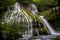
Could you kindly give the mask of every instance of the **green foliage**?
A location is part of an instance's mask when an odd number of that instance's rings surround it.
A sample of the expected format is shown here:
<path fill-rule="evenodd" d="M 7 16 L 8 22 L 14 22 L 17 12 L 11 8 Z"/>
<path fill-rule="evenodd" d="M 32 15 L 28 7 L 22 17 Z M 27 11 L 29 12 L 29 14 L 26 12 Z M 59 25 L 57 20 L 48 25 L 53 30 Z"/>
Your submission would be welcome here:
<path fill-rule="evenodd" d="M 40 4 L 40 0 L 32 0 L 32 2 L 36 4 Z"/>
<path fill-rule="evenodd" d="M 19 32 L 23 32 L 27 30 L 27 28 L 23 26 L 25 25 L 23 23 L 19 23 L 13 22 L 15 23 L 10 23 L 12 24 L 8 23 L 0 24 L 0 28 L 2 28 L 2 30 L 1 30 L 4 35 L 7 36 L 8 39 L 9 35 L 12 39 L 12 37 L 16 38 L 20 37 L 20 36 Z"/>
<path fill-rule="evenodd" d="M 14 21 L 13 23 L 12 21 L 8 23 L 4 23 L 1 27 L 3 27 L 3 33 L 7 35 L 10 34 L 14 35 L 15 34 L 21 32 L 28 30 L 27 29 L 27 28 L 23 26 L 25 25 L 21 22 L 19 23 Z M 25 29 L 24 30 L 24 28 L 25 28 Z"/>
<path fill-rule="evenodd" d="M 3 16 L 5 12 L 6 12 L 8 8 L 12 6 L 16 1 L 17 0 L 0 0 L 0 15 Z M 4 12 L 4 13 L 3 14 L 3 12 Z"/>
<path fill-rule="evenodd" d="M 46 16 L 44 17 L 48 20 L 55 20 L 56 19 L 56 15 L 57 13 L 51 11 L 51 10 L 47 10 L 39 13 L 41 14 L 39 15 Z"/>
<path fill-rule="evenodd" d="M 37 7 L 39 12 L 41 12 L 45 11 L 49 9 L 49 7 L 44 5 L 38 5 Z"/>
<path fill-rule="evenodd" d="M 58 5 L 58 1 L 56 0 L 32 0 L 32 4 L 33 2 L 37 7 L 39 12 L 48 10 L 49 9 L 53 7 L 56 7 Z"/>
<path fill-rule="evenodd" d="M 57 0 L 32 0 L 32 2 L 38 5 L 38 4 L 41 5 L 57 5 Z"/>
<path fill-rule="evenodd" d="M 12 5 L 17 1 L 15 0 L 0 0 L 0 7 L 6 8 Z"/>

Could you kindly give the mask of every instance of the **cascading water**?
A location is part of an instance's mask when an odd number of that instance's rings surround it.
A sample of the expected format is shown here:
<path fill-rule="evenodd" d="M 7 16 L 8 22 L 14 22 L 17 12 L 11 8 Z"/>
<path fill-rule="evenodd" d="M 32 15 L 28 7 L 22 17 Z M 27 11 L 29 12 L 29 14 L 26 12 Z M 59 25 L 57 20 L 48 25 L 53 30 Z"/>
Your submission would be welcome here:
<path fill-rule="evenodd" d="M 30 8 L 32 9 L 31 12 L 35 15 L 39 14 L 38 13 L 38 12 L 37 8 L 35 4 L 31 4 L 32 7 Z"/>
<path fill-rule="evenodd" d="M 56 7 L 56 9 L 59 15 L 59 7 Z"/>
<path fill-rule="evenodd" d="M 51 28 L 51 27 L 47 21 L 42 17 L 44 16 L 40 16 L 40 18 L 45 25 L 46 25 L 49 30 L 49 32 L 52 34 L 56 32 Z"/>
<path fill-rule="evenodd" d="M 31 4 L 31 10 L 32 8 L 31 13 L 32 11 L 33 15 L 37 16 L 38 12 L 37 8 L 35 4 Z M 37 28 L 36 31 L 37 35 L 39 35 L 39 32 Z"/>
<path fill-rule="evenodd" d="M 32 24 L 32 20 L 23 9 L 24 16 L 25 15 L 28 20 L 28 26 L 27 24 L 28 28 L 28 31 L 25 32 L 26 35 L 23 35 L 24 38 L 22 39 L 27 39 L 31 37 L 33 35 L 32 32 L 33 34 L 32 30 L 33 32 Z"/>
<path fill-rule="evenodd" d="M 43 16 L 40 16 L 40 18 L 42 22 L 45 26 L 43 27 L 46 27 L 47 31 L 48 29 L 51 34 L 52 35 L 54 35 L 54 37 L 60 36 L 60 33 L 56 33 L 54 29 L 53 31 L 53 29 L 49 24 L 44 18 Z M 52 36 L 51 36 L 51 37 L 52 37 Z"/>
<path fill-rule="evenodd" d="M 35 15 L 39 14 L 38 13 L 38 11 L 36 5 L 32 3 L 33 4 L 31 4 L 26 8 L 28 9 Z"/>
<path fill-rule="evenodd" d="M 33 13 L 37 14 L 38 12 L 37 8 L 35 4 L 30 5 L 32 6 L 32 11 L 31 9 L 32 13 Z"/>
<path fill-rule="evenodd" d="M 14 9 L 12 10 L 9 9 L 7 13 L 5 15 L 5 22 L 9 23 L 10 21 L 15 19 L 15 21 L 21 22 L 23 20 L 22 16 L 22 12 L 20 8 L 20 6 L 17 1 L 14 5 Z M 17 19 L 17 20 L 16 21 L 16 19 Z"/>
<path fill-rule="evenodd" d="M 12 10 L 9 9 L 7 13 L 6 13 L 4 17 L 5 19 L 3 20 L 7 23 L 10 23 L 12 20 L 12 22 L 16 21 L 14 22 L 21 22 L 22 21 L 23 23 L 26 18 L 27 26 L 25 27 L 28 27 L 28 31 L 22 32 L 25 34 L 22 34 L 23 38 L 24 39 L 31 38 L 29 37 L 33 36 L 33 29 L 32 24 L 32 20 L 23 9 L 23 13 L 20 7 L 20 5 L 17 1 L 14 5 L 14 9 Z M 44 24 L 47 26 L 46 30 L 48 27 L 49 32 L 53 35 L 56 35 L 54 34 L 59 35 L 60 35 L 60 34 L 55 32 L 51 27 L 47 21 L 42 17 L 44 16 L 40 16 L 40 18 L 43 23 Z M 30 5 L 32 6 L 32 10 L 31 11 L 33 14 L 34 15 L 38 16 L 36 15 L 38 12 L 37 8 L 34 4 Z M 39 35 L 39 34 L 38 30 L 36 30 L 38 35 Z M 35 40 L 39 40 L 41 39 L 37 39 Z M 11 25 L 12 24 L 14 23 L 11 23 Z M 3 24 L 4 24 L 4 23 L 3 22 Z M 45 27 L 46 26 L 44 26 L 44 27 Z M 43 35 L 43 37 L 44 37 L 44 36 Z"/>
<path fill-rule="evenodd" d="M 40 16 L 40 18 L 45 25 L 46 25 L 49 30 L 49 32 L 52 34 L 56 32 L 51 28 L 51 27 L 47 21 L 42 17 L 44 16 Z"/>
<path fill-rule="evenodd" d="M 32 21 L 30 18 L 28 24 L 29 24 L 28 27 L 28 37 L 30 37 L 34 34 L 33 33 Z M 34 5 L 36 4 L 31 4 L 31 8 L 29 8 L 28 6 L 29 11 L 31 9 L 32 15 L 37 15 L 38 11 L 36 6 Z M 36 30 L 37 34 L 38 36 L 39 34 L 38 29 Z M 28 18 L 29 18 L 27 14 L 26 14 Z M 24 12 L 26 13 L 25 10 Z M 30 29 L 29 27 L 30 25 Z M 25 38 L 27 38 L 26 36 Z M 27 32 L 26 31 L 26 33 L 27 33 Z"/>
<path fill-rule="evenodd" d="M 23 35 L 23 39 L 25 39 L 31 37 L 33 33 L 32 31 L 33 29 L 32 24 L 32 20 L 23 9 L 23 13 L 22 10 L 20 7 L 20 5 L 17 1 L 14 5 L 13 10 L 10 10 L 10 8 L 4 16 L 4 22 L 8 24 L 9 22 L 9 24 L 13 24 L 13 22 L 19 23 L 22 22 L 24 23 L 25 19 L 27 24 L 26 23 L 26 27 L 29 29 L 27 31 L 23 32 L 22 37 Z M 20 33 L 21 33 L 21 32 L 20 31 Z"/>
<path fill-rule="evenodd" d="M 37 8 L 35 4 L 31 4 L 31 9 L 32 15 L 33 15 L 37 16 L 38 12 Z M 36 32 L 39 37 L 39 32 L 37 28 L 36 31 Z M 41 40 L 39 39 L 34 39 L 37 40 Z M 33 30 L 32 26 L 31 29 L 32 30 Z M 31 32 L 32 32 L 32 31 L 31 30 Z"/>
<path fill-rule="evenodd" d="M 43 40 L 45 40 L 45 38 L 56 38 L 57 36 L 60 35 L 59 33 L 56 33 L 51 27 L 48 22 L 43 18 L 43 16 L 40 16 L 40 18 L 42 22 L 45 26 L 44 27 L 48 30 L 49 30 L 50 33 L 51 33 L 51 35 L 47 35 L 47 36 L 41 36 L 43 38 Z M 36 15 L 37 16 L 36 14 L 38 13 L 36 6 L 33 4 L 31 5 L 32 10 L 31 11 L 33 13 L 33 15 Z M 32 35 L 32 31 L 28 31 L 28 34 L 31 32 Z M 39 32 L 36 30 L 39 37 Z M 37 38 L 37 39 L 34 40 L 42 40 Z M 31 30 L 33 30 L 32 26 L 31 26 Z M 46 39 L 46 40 L 51 40 L 51 39 Z M 29 30 L 29 27 L 28 30 Z M 28 37 L 30 36 L 30 35 Z M 54 36 L 54 35 L 56 35 Z M 29 24 L 29 23 L 28 24 Z M 31 23 L 32 24 L 32 23 Z M 29 26 L 29 25 L 28 26 Z M 48 28 L 48 29 L 47 28 Z M 25 37 L 26 38 L 26 37 Z"/>

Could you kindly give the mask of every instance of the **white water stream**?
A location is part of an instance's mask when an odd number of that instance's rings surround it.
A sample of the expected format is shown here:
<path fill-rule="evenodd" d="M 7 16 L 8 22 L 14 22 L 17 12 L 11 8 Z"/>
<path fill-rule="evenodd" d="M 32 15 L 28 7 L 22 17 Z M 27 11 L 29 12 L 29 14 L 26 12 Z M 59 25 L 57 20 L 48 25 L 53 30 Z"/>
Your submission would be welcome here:
<path fill-rule="evenodd" d="M 23 33 L 25 34 L 22 34 L 23 38 L 23 39 L 27 39 L 31 37 L 32 35 L 33 37 L 33 29 L 32 24 L 32 20 L 23 9 L 23 13 L 20 7 L 20 4 L 16 2 L 14 5 L 14 9 L 12 10 L 8 9 L 10 10 L 5 14 L 5 22 L 8 23 L 12 21 L 13 23 L 15 19 L 16 22 L 20 22 L 23 21 L 23 23 L 25 18 L 27 20 L 27 24 L 28 30 Z M 40 19 L 44 25 L 45 25 L 47 26 L 43 26 L 48 30 L 50 30 L 48 31 L 52 34 L 50 35 L 54 35 L 59 36 L 60 34 L 55 32 L 49 24 L 44 18 L 43 16 L 40 16 Z M 36 15 L 38 12 L 37 7 L 33 4 L 32 3 L 32 8 L 31 13 L 32 11 L 33 15 Z M 38 35 L 39 35 L 38 31 L 36 30 Z M 39 40 L 41 39 L 37 39 L 35 40 Z M 47 28 L 48 28 L 49 29 L 47 29 Z M 44 37 L 44 36 L 43 35 L 43 37 Z"/>

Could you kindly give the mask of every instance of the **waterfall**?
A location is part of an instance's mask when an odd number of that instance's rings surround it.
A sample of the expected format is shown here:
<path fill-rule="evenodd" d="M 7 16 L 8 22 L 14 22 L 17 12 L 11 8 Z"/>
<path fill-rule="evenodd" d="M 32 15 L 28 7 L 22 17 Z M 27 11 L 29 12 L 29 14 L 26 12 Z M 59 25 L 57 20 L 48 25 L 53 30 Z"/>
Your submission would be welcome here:
<path fill-rule="evenodd" d="M 25 18 L 27 20 L 26 23 L 27 21 L 27 26 L 25 26 L 29 29 L 27 31 L 23 32 L 22 37 L 23 35 L 23 39 L 29 39 L 32 35 L 33 37 L 33 31 L 32 22 L 32 18 L 29 17 L 27 13 L 22 9 L 21 8 L 19 3 L 17 1 L 14 5 L 14 6 L 13 10 L 8 9 L 8 10 L 5 15 L 4 18 L 4 20 L 7 24 L 11 22 L 12 25 L 14 21 L 16 22 L 20 22 L 18 23 L 23 22 L 24 22 Z M 43 16 L 40 16 L 40 20 L 42 21 L 45 26 L 43 26 L 47 29 L 48 27 L 49 32 L 53 35 L 60 35 L 60 34 L 55 32 L 51 27 L 47 21 L 45 20 Z M 35 4 L 30 5 L 32 6 L 32 10 L 30 11 L 34 14 L 31 15 L 36 15 L 36 17 L 38 13 L 37 6 L 36 8 Z M 39 37 L 39 33 L 37 28 L 36 31 Z M 41 39 L 37 39 L 35 40 L 39 40 Z M 5 22 L 1 23 L 4 24 L 4 23 Z M 56 9 L 58 9 L 57 7 Z M 21 11 L 23 10 L 23 12 Z M 20 33 L 21 33 L 21 32 L 20 31 Z"/>
<path fill-rule="evenodd" d="M 40 18 L 43 23 L 44 24 L 45 24 L 51 34 L 55 33 L 55 32 L 51 27 L 47 21 L 45 20 L 43 16 L 40 16 Z M 44 27 L 45 27 L 45 26 L 44 25 Z"/>
<path fill-rule="evenodd" d="M 5 22 L 8 23 L 12 20 L 14 21 L 14 20 L 20 22 L 24 19 L 20 16 L 22 16 L 22 12 L 20 6 L 20 5 L 17 1 L 14 5 L 13 10 L 11 10 L 9 9 L 5 15 Z M 18 20 L 16 20 L 16 19 L 17 19 Z"/>
<path fill-rule="evenodd" d="M 23 39 L 30 38 L 33 34 L 33 29 L 32 24 L 32 20 L 24 10 L 22 12 L 22 10 L 19 3 L 17 1 L 13 6 L 13 10 L 8 9 L 8 10 L 4 16 L 4 22 L 6 22 L 8 24 L 13 24 L 15 21 L 18 25 L 20 22 L 24 22 L 26 19 L 26 24 L 27 22 L 26 27 L 29 29 L 27 30 L 24 32 L 23 31 L 22 37 L 23 35 Z M 2 24 L 4 24 L 3 22 Z M 19 33 L 21 33 L 20 31 Z"/>
<path fill-rule="evenodd" d="M 37 15 L 38 13 L 37 6 L 36 5 L 32 3 L 33 4 L 31 4 L 27 7 L 28 11 L 29 9 L 33 15 Z"/>
<path fill-rule="evenodd" d="M 37 28 L 36 31 L 36 32 L 39 37 L 39 32 Z"/>
<path fill-rule="evenodd" d="M 32 7 L 30 8 L 32 9 L 31 12 L 36 15 L 38 14 L 38 12 L 37 8 L 35 4 L 31 4 Z"/>
<path fill-rule="evenodd" d="M 28 20 L 27 23 L 28 21 L 27 25 L 28 23 L 27 27 L 28 25 L 28 31 L 25 32 L 25 35 L 23 35 L 23 39 L 27 39 L 31 37 L 33 34 L 32 30 L 33 32 L 32 21 L 32 20 L 25 11 L 25 10 L 22 9 L 24 14 Z"/>
<path fill-rule="evenodd" d="M 30 26 L 30 28 L 29 33 L 31 37 L 33 34 L 33 29 L 32 24 L 32 20 L 30 20 L 30 25 L 29 23 Z"/>
<path fill-rule="evenodd" d="M 40 19 L 45 26 L 44 27 L 48 30 L 50 30 L 48 31 L 52 34 L 50 35 L 60 36 L 60 33 L 56 33 L 54 29 L 53 31 L 53 29 L 46 20 L 46 18 L 45 20 L 43 16 L 40 16 Z"/>

